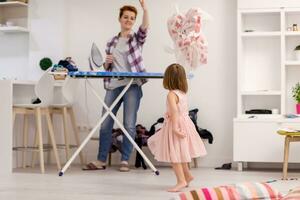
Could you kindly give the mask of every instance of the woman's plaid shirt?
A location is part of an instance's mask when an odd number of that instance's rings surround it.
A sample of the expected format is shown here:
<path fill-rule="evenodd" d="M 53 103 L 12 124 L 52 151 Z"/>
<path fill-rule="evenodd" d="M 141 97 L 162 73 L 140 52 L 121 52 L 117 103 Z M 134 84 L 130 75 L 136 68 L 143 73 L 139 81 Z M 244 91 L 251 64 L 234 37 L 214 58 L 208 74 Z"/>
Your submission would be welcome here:
<path fill-rule="evenodd" d="M 142 29 L 142 27 L 139 27 L 138 32 L 134 33 L 129 36 L 128 44 L 129 48 L 127 55 L 128 63 L 129 63 L 131 68 L 131 72 L 146 72 L 145 67 L 143 63 L 142 52 L 142 48 L 146 38 L 147 34 L 147 29 Z M 118 35 L 113 37 L 107 44 L 106 49 L 106 54 L 112 54 L 113 49 L 115 48 L 118 42 L 119 36 L 120 38 L 120 32 Z M 104 86 L 106 89 L 110 81 L 110 78 L 104 78 Z M 112 65 L 111 65 L 106 69 L 104 70 L 108 71 L 112 71 Z M 143 84 L 148 81 L 146 79 L 141 79 L 141 80 Z"/>

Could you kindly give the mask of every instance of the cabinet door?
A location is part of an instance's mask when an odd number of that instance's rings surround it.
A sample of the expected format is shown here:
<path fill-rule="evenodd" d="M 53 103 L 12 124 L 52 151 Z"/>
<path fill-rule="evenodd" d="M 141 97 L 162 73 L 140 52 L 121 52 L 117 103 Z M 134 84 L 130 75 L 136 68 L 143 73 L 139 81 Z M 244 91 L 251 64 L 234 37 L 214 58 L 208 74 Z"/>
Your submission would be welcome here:
<path fill-rule="evenodd" d="M 276 122 L 263 122 L 236 121 L 234 124 L 234 144 L 233 153 L 234 161 L 257 162 L 282 162 L 283 158 L 283 146 L 284 138 L 276 133 L 278 128 L 280 124 Z"/>

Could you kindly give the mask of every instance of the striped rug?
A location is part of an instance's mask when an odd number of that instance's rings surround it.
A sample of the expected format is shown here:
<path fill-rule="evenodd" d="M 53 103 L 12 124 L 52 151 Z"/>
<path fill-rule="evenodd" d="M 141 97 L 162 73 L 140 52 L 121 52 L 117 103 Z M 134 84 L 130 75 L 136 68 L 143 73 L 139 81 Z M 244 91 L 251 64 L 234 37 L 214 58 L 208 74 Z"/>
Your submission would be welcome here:
<path fill-rule="evenodd" d="M 179 194 L 179 200 L 263 200 L 261 199 L 268 200 L 277 200 L 282 199 L 282 195 L 268 184 L 267 183 L 249 182 L 245 182 L 247 183 L 242 183 L 231 185 L 212 188 L 201 188 L 197 190 L 192 190 L 188 192 L 184 192 Z"/>

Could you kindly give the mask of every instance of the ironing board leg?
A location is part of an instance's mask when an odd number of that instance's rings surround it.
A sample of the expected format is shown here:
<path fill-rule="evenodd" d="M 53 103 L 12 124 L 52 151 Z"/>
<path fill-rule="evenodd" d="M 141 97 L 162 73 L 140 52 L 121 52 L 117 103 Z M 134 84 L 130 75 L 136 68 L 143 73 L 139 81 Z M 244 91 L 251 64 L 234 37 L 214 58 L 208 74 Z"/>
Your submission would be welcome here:
<path fill-rule="evenodd" d="M 132 144 L 136 150 L 137 150 L 147 163 L 150 167 L 155 173 L 157 175 L 159 175 L 159 173 L 158 171 L 151 162 L 146 156 L 143 152 L 138 146 L 133 139 L 129 134 L 122 124 L 112 112 L 110 108 L 108 108 L 108 107 L 103 100 L 96 91 L 93 87 L 91 83 L 88 81 L 89 84 L 92 89 L 92 91 L 94 94 L 103 105 L 106 110 L 108 110 L 108 112 L 113 119 L 117 124 L 119 127 L 123 132 L 128 139 Z M 132 78 L 131 81 L 126 85 L 129 86 L 132 84 L 133 80 Z"/>
<path fill-rule="evenodd" d="M 130 84 L 127 85 L 115 100 L 110 107 L 110 108 L 107 107 L 105 103 L 103 104 L 105 105 L 107 110 L 104 114 L 98 121 L 96 125 L 90 132 L 88 135 L 76 150 L 71 157 L 66 163 L 62 169 L 59 173 L 59 176 L 62 176 L 66 170 L 67 170 L 70 165 L 78 155 L 84 147 L 89 141 L 97 130 L 101 125 L 103 121 L 104 121 L 111 111 L 123 96 L 125 93 L 129 88 L 132 82 L 131 80 Z"/>

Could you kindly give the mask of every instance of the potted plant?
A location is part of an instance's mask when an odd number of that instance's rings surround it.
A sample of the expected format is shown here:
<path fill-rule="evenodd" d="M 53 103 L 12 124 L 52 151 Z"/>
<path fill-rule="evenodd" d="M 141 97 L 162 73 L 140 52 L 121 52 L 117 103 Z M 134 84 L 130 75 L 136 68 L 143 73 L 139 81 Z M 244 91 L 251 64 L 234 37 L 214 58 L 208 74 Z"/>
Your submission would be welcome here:
<path fill-rule="evenodd" d="M 297 114 L 300 114 L 300 84 L 299 82 L 292 88 L 292 92 L 294 100 L 297 102 L 296 106 L 296 110 Z"/>
<path fill-rule="evenodd" d="M 45 71 L 49 68 L 52 67 L 52 60 L 50 58 L 46 57 L 45 57 L 41 59 L 39 64 L 41 69 Z"/>
<path fill-rule="evenodd" d="M 300 61 L 300 45 L 298 45 L 294 50 L 296 58 L 296 59 Z"/>

